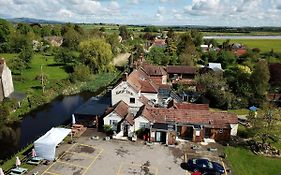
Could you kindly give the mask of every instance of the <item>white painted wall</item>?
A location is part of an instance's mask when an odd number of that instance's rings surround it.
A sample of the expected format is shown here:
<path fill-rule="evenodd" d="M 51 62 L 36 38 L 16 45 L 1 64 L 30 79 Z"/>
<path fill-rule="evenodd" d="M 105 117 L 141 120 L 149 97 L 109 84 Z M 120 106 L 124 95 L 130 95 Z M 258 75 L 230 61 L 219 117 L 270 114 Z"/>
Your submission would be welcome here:
<path fill-rule="evenodd" d="M 104 124 L 105 125 L 110 125 L 110 120 L 115 120 L 119 123 L 121 121 L 121 117 L 115 112 L 114 111 L 112 112 L 103 118 Z M 114 127 L 113 125 L 112 127 Z"/>
<path fill-rule="evenodd" d="M 163 75 L 162 78 L 162 84 L 167 84 L 167 75 Z"/>
<path fill-rule="evenodd" d="M 145 117 L 141 116 L 138 117 L 133 120 L 135 121 L 134 126 L 135 131 L 136 131 L 140 129 L 140 123 L 146 123 L 150 125 L 150 123 Z"/>
<path fill-rule="evenodd" d="M 236 136 L 237 135 L 238 127 L 240 125 L 236 124 L 230 124 L 231 130 L 231 136 Z"/>
<path fill-rule="evenodd" d="M 128 105 L 131 107 L 140 107 L 144 104 L 139 101 L 139 96 L 138 92 L 135 91 L 127 82 L 123 81 L 113 89 L 112 89 L 111 93 L 112 101 L 112 106 L 116 104 L 117 103 L 122 100 Z M 130 103 L 130 98 L 135 98 L 135 103 Z"/>
<path fill-rule="evenodd" d="M 142 93 L 142 95 L 144 95 L 147 99 L 152 100 L 152 99 L 156 100 L 156 103 L 158 103 L 158 93 Z"/>
<path fill-rule="evenodd" d="M 11 71 L 5 64 L 4 67 L 2 74 L 2 80 L 4 95 L 4 97 L 8 97 L 14 90 L 12 76 Z"/>

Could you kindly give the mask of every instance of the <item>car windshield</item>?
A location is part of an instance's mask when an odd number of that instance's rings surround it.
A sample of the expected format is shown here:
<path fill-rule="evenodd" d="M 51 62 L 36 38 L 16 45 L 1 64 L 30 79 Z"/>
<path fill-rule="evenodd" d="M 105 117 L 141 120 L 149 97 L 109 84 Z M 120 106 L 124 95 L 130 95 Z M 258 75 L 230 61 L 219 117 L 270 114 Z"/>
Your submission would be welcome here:
<path fill-rule="evenodd" d="M 213 165 L 209 160 L 208 162 L 208 167 L 211 169 L 213 169 Z"/>

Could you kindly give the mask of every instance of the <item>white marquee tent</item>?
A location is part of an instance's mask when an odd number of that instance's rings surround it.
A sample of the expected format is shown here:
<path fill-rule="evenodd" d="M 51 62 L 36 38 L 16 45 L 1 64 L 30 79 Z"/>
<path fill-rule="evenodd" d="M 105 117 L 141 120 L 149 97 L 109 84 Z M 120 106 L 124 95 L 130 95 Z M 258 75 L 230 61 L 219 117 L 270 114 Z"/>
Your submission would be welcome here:
<path fill-rule="evenodd" d="M 41 157 L 47 160 L 54 160 L 55 158 L 56 147 L 71 131 L 71 129 L 59 128 L 52 128 L 52 129 L 48 131 L 45 135 L 42 136 L 34 142 L 34 146 L 36 153 L 38 157 Z"/>

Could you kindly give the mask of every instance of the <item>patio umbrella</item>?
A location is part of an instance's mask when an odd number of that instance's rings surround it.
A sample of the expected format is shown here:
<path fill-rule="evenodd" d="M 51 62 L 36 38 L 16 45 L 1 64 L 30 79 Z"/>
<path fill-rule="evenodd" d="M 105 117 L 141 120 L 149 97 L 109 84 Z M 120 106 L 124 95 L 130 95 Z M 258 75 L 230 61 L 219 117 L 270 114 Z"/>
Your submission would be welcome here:
<path fill-rule="evenodd" d="M 0 169 L 0 175 L 4 175 L 4 173 L 1 167 Z"/>
<path fill-rule="evenodd" d="M 72 124 L 74 125 L 76 122 L 74 114 L 72 114 Z"/>
<path fill-rule="evenodd" d="M 37 156 L 35 150 L 36 149 L 32 149 L 32 156 L 33 158 Z"/>
<path fill-rule="evenodd" d="M 16 165 L 17 167 L 21 165 L 21 162 L 18 156 L 16 158 Z"/>
<path fill-rule="evenodd" d="M 258 110 L 257 109 L 257 107 L 253 106 L 252 105 L 249 109 L 249 110 L 254 111 Z"/>

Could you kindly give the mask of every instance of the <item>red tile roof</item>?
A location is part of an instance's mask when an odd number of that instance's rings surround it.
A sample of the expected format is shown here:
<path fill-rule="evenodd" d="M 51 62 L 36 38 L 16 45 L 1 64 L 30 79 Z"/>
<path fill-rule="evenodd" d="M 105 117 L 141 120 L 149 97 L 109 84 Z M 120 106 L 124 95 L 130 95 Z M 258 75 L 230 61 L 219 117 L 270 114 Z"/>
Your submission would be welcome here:
<path fill-rule="evenodd" d="M 136 69 L 128 76 L 127 81 L 136 91 L 140 91 L 146 93 L 157 93 L 158 91 L 158 87 L 149 77 L 142 69 Z"/>
<path fill-rule="evenodd" d="M 174 101 L 173 106 L 175 109 L 181 109 L 196 110 L 207 110 L 208 112 L 209 108 L 209 105 L 207 104 L 201 104 L 185 103 L 175 103 Z"/>
<path fill-rule="evenodd" d="M 194 110 L 184 109 L 180 109 L 152 108 L 146 108 L 145 106 L 142 116 L 146 117 L 150 122 L 163 123 L 171 122 L 175 122 L 185 124 L 197 124 L 210 126 L 214 128 L 229 128 L 230 123 L 231 124 L 237 124 L 238 122 L 237 116 L 235 114 L 231 114 L 226 112 L 215 112 L 204 110 Z"/>
<path fill-rule="evenodd" d="M 116 104 L 110 108 L 106 111 L 106 114 L 108 114 L 114 111 L 115 112 L 122 118 L 125 118 L 128 113 L 129 106 L 122 100 L 120 101 Z"/>
<path fill-rule="evenodd" d="M 197 69 L 195 68 L 197 67 L 189 66 L 176 66 L 168 65 L 167 68 L 167 73 L 172 74 L 196 74 Z"/>
<path fill-rule="evenodd" d="M 154 45 L 159 46 L 165 46 L 166 44 L 166 40 L 164 39 L 155 39 L 155 41 L 153 43 Z"/>
<path fill-rule="evenodd" d="M 167 75 L 167 72 L 162 68 L 164 67 L 148 64 L 144 64 L 142 67 L 142 68 L 144 71 L 145 72 L 150 76 L 160 76 Z"/>
<path fill-rule="evenodd" d="M 238 57 L 245 55 L 247 52 L 248 51 L 244 48 L 241 48 L 236 50 L 235 49 L 234 54 Z"/>

